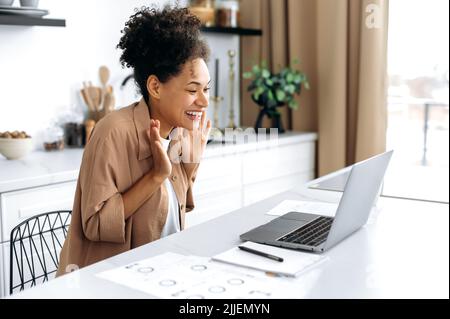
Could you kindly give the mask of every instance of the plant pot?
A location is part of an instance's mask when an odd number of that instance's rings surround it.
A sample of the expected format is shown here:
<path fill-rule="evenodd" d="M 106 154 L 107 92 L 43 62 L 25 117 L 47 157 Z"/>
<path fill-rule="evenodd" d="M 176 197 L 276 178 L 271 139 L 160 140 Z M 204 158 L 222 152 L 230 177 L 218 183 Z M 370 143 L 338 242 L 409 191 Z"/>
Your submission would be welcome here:
<path fill-rule="evenodd" d="M 279 113 L 273 116 L 272 117 L 272 127 L 277 128 L 279 134 L 285 133 L 285 130 L 282 121 L 281 114 Z"/>
<path fill-rule="evenodd" d="M 266 128 L 263 124 L 265 117 L 269 118 L 271 121 L 271 128 L 277 128 L 280 134 L 285 132 L 280 113 L 272 111 L 265 107 L 261 107 L 254 128 L 257 133 L 259 128 Z"/>

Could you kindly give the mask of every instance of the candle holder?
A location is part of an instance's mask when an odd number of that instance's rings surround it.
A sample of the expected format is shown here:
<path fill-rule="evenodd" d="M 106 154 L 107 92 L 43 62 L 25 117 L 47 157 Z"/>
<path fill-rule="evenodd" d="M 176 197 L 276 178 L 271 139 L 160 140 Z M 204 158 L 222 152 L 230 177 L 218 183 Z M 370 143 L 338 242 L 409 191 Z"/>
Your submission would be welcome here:
<path fill-rule="evenodd" d="M 235 63 L 234 59 L 236 55 L 236 51 L 234 50 L 228 50 L 229 62 L 229 123 L 227 127 L 235 130 L 236 126 L 234 118 L 235 114 L 234 113 L 234 89 L 235 77 L 235 73 L 234 69 Z"/>
<path fill-rule="evenodd" d="M 211 130 L 210 135 L 213 140 L 217 140 L 222 138 L 223 137 L 223 133 L 219 127 L 219 111 L 220 105 L 224 98 L 220 96 L 211 96 L 210 98 L 213 103 L 213 108 L 214 112 L 213 119 L 213 127 Z"/>

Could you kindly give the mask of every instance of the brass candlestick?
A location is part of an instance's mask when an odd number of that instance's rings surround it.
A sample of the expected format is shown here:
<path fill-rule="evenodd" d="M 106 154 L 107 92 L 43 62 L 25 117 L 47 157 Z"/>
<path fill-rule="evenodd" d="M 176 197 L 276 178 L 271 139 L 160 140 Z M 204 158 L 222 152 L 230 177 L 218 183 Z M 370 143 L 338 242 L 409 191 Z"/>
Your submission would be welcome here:
<path fill-rule="evenodd" d="M 228 50 L 229 62 L 229 69 L 230 67 L 229 74 L 229 123 L 227 127 L 230 128 L 235 129 L 236 127 L 234 119 L 234 91 L 235 73 L 234 69 L 235 63 L 234 59 L 236 55 L 236 51 L 232 50 Z"/>
<path fill-rule="evenodd" d="M 213 127 L 211 130 L 210 135 L 213 139 L 214 140 L 221 139 L 223 135 L 223 134 L 219 127 L 219 112 L 220 105 L 224 98 L 220 96 L 211 96 L 210 98 L 213 103 L 214 112 L 213 117 Z"/>
<path fill-rule="evenodd" d="M 210 98 L 213 103 L 214 112 L 213 117 L 213 127 L 218 128 L 219 128 L 219 116 L 218 112 L 220 105 L 220 104 L 224 99 L 223 97 L 219 96 L 211 96 Z"/>

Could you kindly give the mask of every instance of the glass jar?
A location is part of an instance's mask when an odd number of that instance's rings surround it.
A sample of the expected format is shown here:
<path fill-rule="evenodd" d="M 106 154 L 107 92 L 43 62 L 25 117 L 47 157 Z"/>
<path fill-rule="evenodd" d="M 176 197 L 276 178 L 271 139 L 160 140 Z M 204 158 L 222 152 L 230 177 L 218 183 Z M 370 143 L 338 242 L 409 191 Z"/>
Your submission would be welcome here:
<path fill-rule="evenodd" d="M 240 14 L 239 13 L 239 0 L 221 0 L 216 3 L 216 25 L 219 27 L 232 27 L 234 28 L 239 27 Z"/>
<path fill-rule="evenodd" d="M 204 26 L 214 26 L 215 21 L 215 17 L 214 0 L 190 0 L 189 5 L 189 11 L 194 15 L 198 17 Z"/>
<path fill-rule="evenodd" d="M 76 123 L 66 123 L 64 129 L 65 145 L 69 147 L 83 147 L 85 144 L 85 129 L 84 124 Z"/>
<path fill-rule="evenodd" d="M 64 149 L 64 131 L 61 127 L 57 126 L 50 126 L 45 130 L 44 135 L 44 149 L 47 151 L 57 150 L 61 150 Z"/>

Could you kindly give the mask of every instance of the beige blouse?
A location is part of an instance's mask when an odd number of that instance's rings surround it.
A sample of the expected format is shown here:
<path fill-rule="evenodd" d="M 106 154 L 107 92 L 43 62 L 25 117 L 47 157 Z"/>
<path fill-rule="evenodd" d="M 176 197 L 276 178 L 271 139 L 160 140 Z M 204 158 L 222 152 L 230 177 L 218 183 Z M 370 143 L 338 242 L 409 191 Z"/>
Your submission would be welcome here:
<path fill-rule="evenodd" d="M 110 114 L 97 123 L 85 148 L 77 184 L 70 228 L 61 252 L 58 272 L 58 276 L 72 270 L 77 269 L 159 239 L 167 217 L 168 207 L 168 196 L 166 188 L 162 185 L 130 218 L 124 220 L 124 207 L 121 194 L 152 169 L 153 165 L 150 144 L 146 132 L 150 125 L 149 109 L 143 99 L 138 102 Z M 182 156 L 187 137 L 185 136 L 171 141 L 168 152 L 172 163 L 172 172 L 169 178 L 175 191 L 179 205 L 181 230 L 184 228 L 185 213 L 191 211 L 194 207 L 192 189 L 199 163 L 183 163 Z"/>

